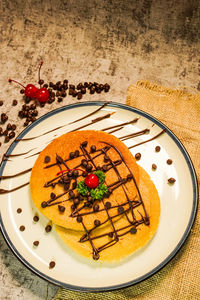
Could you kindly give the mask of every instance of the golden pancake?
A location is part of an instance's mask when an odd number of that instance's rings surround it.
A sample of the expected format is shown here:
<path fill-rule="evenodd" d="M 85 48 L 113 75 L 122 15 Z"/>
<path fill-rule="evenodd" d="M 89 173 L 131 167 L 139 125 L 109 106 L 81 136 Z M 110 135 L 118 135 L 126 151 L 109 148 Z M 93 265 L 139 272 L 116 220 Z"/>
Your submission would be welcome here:
<path fill-rule="evenodd" d="M 132 215 L 130 211 L 122 213 L 122 217 L 115 222 L 113 227 L 109 220 L 108 225 L 103 228 L 100 226 L 98 227 L 88 234 L 86 234 L 58 226 L 55 227 L 57 232 L 61 238 L 69 247 L 82 256 L 92 259 L 92 257 L 101 261 L 112 262 L 117 262 L 131 254 L 145 245 L 154 235 L 159 223 L 160 209 L 160 201 L 158 193 L 154 185 L 149 176 L 143 168 L 139 166 L 139 175 L 140 179 L 139 184 L 139 188 L 144 205 L 148 216 L 146 220 L 144 212 L 143 205 L 139 205 L 134 208 L 135 222 L 132 223 L 128 221 L 127 217 L 132 221 Z"/>
<path fill-rule="evenodd" d="M 30 185 L 33 202 L 40 211 L 55 224 L 66 228 L 81 231 L 93 229 L 98 213 L 98 220 L 102 226 L 107 226 L 107 222 L 109 218 L 113 218 L 113 223 L 122 216 L 118 214 L 118 206 L 123 205 L 124 209 L 128 209 L 132 204 L 137 194 L 137 185 L 139 181 L 139 175 L 138 166 L 135 159 L 124 143 L 114 136 L 101 131 L 87 130 L 89 131 L 77 131 L 65 134 L 51 142 L 40 154 L 33 167 L 30 180 Z M 98 170 L 105 175 L 105 181 L 95 189 L 89 188 L 87 195 L 80 194 L 77 188 L 77 184 L 84 183 L 86 175 L 92 174 Z M 112 205 L 112 210 L 108 213 L 107 206 Z M 102 199 L 98 198 L 101 192 L 105 194 Z"/>

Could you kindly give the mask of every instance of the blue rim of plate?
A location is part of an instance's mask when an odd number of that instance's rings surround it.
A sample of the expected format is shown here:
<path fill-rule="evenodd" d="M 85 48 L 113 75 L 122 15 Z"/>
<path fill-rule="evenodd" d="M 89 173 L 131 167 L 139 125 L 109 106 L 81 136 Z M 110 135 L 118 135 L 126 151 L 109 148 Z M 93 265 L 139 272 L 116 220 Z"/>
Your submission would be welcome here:
<path fill-rule="evenodd" d="M 121 284 L 104 287 L 86 287 L 73 285 L 61 282 L 52 278 L 41 272 L 32 266 L 29 262 L 24 259 L 15 247 L 9 237 L 7 233 L 0 213 L 0 228 L 3 236 L 8 245 L 17 258 L 30 270 L 41 278 L 46 280 L 58 286 L 71 290 L 83 292 L 103 292 L 115 290 L 125 288 L 138 283 L 150 277 L 163 268 L 177 253 L 183 245 L 187 238 L 190 232 L 194 222 L 197 211 L 198 201 L 198 185 L 196 173 L 193 164 L 189 155 L 187 151 L 183 145 L 179 140 L 175 134 L 166 126 L 161 122 L 149 114 L 145 112 L 134 107 L 119 103 L 115 102 L 109 102 L 107 106 L 120 108 L 131 111 L 140 115 L 150 120 L 161 128 L 166 130 L 166 132 L 172 139 L 176 144 L 180 150 L 184 157 L 189 169 L 192 181 L 193 191 L 193 203 L 191 215 L 186 229 L 183 234 L 181 239 L 172 252 L 158 265 L 150 271 L 136 279 L 131 281 L 126 282 Z M 108 101 L 95 101 L 93 102 L 82 102 L 68 105 L 58 108 L 47 113 L 42 116 L 23 130 L 17 137 L 19 139 L 23 138 L 31 129 L 40 123 L 44 120 L 56 114 L 69 109 L 85 106 L 101 106 Z M 14 141 L 7 150 L 6 154 L 11 154 L 18 142 Z M 6 162 L 1 162 L 0 167 L 0 176 L 1 176 L 6 165 Z"/>

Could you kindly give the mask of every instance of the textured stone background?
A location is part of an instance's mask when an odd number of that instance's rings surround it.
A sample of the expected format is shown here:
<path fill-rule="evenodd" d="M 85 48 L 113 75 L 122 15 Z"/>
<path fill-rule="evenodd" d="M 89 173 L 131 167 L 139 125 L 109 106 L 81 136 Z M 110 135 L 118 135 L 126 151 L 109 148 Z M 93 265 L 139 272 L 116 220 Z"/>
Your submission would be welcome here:
<path fill-rule="evenodd" d="M 43 59 L 45 63 L 42 70 L 42 78 L 46 81 L 57 81 L 67 78 L 72 83 L 76 84 L 82 81 L 97 81 L 103 83 L 108 82 L 111 86 L 110 94 L 90 95 L 85 95 L 82 100 L 110 100 L 125 103 L 127 87 L 138 80 L 145 79 L 167 86 L 177 88 L 184 87 L 193 92 L 200 90 L 200 59 L 199 55 L 200 45 L 200 2 L 196 0 L 181 0 L 177 1 L 167 0 L 140 0 L 135 1 L 127 0 L 106 1 L 78 0 L 65 1 L 57 0 L 41 1 L 31 0 L 24 1 L 16 0 L 0 0 L 0 83 L 1 91 L 0 98 L 4 101 L 4 105 L 0 108 L 0 112 L 8 113 L 10 122 L 18 124 L 17 133 L 23 129 L 23 121 L 18 119 L 17 113 L 23 101 L 19 93 L 19 86 L 9 85 L 7 81 L 9 77 L 18 80 L 24 84 L 37 82 L 37 72 L 39 64 Z M 2 236 L 0 236 L 0 299 L 51 299 L 56 292 L 57 288 L 34 275 L 17 260 L 7 246 Z M 77 102 L 78 101 L 68 95 L 62 104 L 54 103 L 40 110 L 40 115 L 61 105 Z M 4 138 L 0 137 L 2 144 L 0 148 L 0 160 L 9 145 L 2 142 Z M 17 107 L 11 107 L 12 99 L 16 99 L 20 102 Z"/>

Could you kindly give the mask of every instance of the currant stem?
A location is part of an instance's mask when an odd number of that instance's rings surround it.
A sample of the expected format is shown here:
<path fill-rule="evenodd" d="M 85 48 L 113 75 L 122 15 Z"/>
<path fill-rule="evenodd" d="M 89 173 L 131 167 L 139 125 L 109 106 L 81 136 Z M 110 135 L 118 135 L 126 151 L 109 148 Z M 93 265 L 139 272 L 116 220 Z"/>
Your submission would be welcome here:
<path fill-rule="evenodd" d="M 38 72 L 38 82 L 40 82 L 40 71 L 43 64 L 43 60 L 40 64 Z M 41 85 L 40 83 L 40 87 L 41 89 Z"/>
<path fill-rule="evenodd" d="M 13 80 L 9 78 L 8 81 L 10 82 L 14 82 L 18 84 L 24 88 L 25 90 L 25 86 L 20 83 L 17 81 Z"/>

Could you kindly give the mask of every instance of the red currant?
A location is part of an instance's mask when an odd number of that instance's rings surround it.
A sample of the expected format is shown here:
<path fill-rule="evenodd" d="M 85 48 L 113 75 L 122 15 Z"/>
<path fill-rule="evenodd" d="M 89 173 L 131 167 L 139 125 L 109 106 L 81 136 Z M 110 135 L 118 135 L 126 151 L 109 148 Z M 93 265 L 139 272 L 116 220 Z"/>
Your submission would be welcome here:
<path fill-rule="evenodd" d="M 45 88 L 41 88 L 37 90 L 36 97 L 39 102 L 46 102 L 49 98 L 49 91 Z"/>
<path fill-rule="evenodd" d="M 92 189 L 96 188 L 99 184 L 99 180 L 97 176 L 94 174 L 90 174 L 88 175 L 87 175 L 84 181 L 84 182 L 88 187 Z"/>
<path fill-rule="evenodd" d="M 24 93 L 26 97 L 33 98 L 37 99 L 39 102 L 46 102 L 49 98 L 49 91 L 45 88 L 41 88 L 41 84 L 39 90 L 35 85 L 31 84 L 28 84 L 26 87 L 17 81 L 11 79 L 7 80 L 10 82 L 14 82 L 20 85 L 24 88 Z M 41 62 L 38 73 L 39 81 L 40 83 L 40 73 L 41 67 L 43 64 L 43 62 Z"/>

